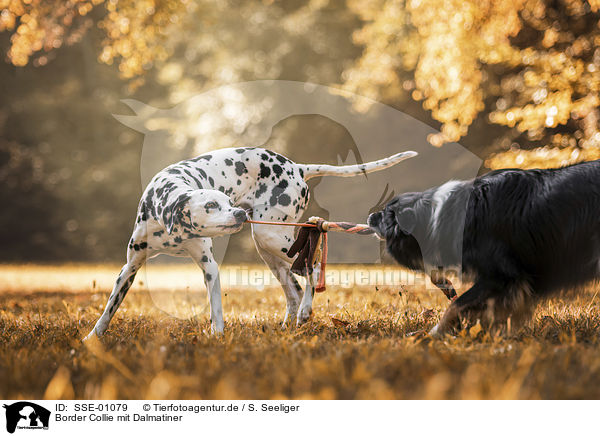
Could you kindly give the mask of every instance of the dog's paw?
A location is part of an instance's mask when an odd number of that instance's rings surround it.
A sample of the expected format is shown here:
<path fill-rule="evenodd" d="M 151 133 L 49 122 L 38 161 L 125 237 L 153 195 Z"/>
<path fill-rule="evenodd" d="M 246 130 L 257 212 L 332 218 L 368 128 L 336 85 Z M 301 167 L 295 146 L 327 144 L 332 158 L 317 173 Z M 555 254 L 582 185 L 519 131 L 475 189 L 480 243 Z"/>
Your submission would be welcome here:
<path fill-rule="evenodd" d="M 286 329 L 289 325 L 290 326 L 294 325 L 294 321 L 296 321 L 296 317 L 298 310 L 298 306 L 293 307 L 289 308 L 291 307 L 286 308 L 286 310 L 284 318 L 282 325 L 282 329 Z"/>
<path fill-rule="evenodd" d="M 429 332 L 429 336 L 430 336 L 436 339 L 440 339 L 444 337 L 445 336 L 445 332 L 439 327 L 439 324 L 436 324 Z"/>
<path fill-rule="evenodd" d="M 312 308 L 310 307 L 303 307 L 305 308 L 301 308 L 299 312 L 297 317 L 297 321 L 296 325 L 299 326 L 307 322 L 310 318 L 312 314 Z"/>
<path fill-rule="evenodd" d="M 215 336 L 223 336 L 224 332 L 224 324 L 223 322 L 219 323 L 213 323 L 215 322 L 211 323 L 211 334 Z"/>
<path fill-rule="evenodd" d="M 287 316 L 287 314 L 284 320 L 281 325 L 281 330 L 286 330 L 296 324 L 296 317 L 294 316 Z"/>
<path fill-rule="evenodd" d="M 95 329 L 91 329 L 93 330 L 86 336 L 81 340 L 85 343 L 89 343 L 95 341 L 97 341 L 99 338 L 97 334 Z"/>
<path fill-rule="evenodd" d="M 224 335 L 224 330 L 222 327 L 221 329 L 215 328 L 211 328 L 211 334 L 214 336 L 219 337 Z"/>
<path fill-rule="evenodd" d="M 93 329 L 82 341 L 84 347 L 93 353 L 100 353 L 104 351 L 103 345 L 95 329 Z"/>

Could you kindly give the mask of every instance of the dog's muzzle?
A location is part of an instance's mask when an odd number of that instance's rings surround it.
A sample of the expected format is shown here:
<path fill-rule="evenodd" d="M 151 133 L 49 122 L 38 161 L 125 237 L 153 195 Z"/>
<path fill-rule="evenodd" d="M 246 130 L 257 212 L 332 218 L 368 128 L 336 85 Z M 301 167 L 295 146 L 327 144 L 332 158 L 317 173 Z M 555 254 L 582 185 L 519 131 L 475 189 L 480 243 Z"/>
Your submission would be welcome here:
<path fill-rule="evenodd" d="M 237 209 L 233 214 L 234 218 L 237 220 L 238 224 L 240 224 L 246 221 L 248 218 L 246 213 L 245 210 L 241 209 Z"/>
<path fill-rule="evenodd" d="M 379 227 L 381 223 L 382 218 L 382 214 L 381 212 L 377 212 L 369 215 L 367 219 L 367 224 L 375 231 L 375 235 L 380 239 L 384 239 L 380 227 Z"/>

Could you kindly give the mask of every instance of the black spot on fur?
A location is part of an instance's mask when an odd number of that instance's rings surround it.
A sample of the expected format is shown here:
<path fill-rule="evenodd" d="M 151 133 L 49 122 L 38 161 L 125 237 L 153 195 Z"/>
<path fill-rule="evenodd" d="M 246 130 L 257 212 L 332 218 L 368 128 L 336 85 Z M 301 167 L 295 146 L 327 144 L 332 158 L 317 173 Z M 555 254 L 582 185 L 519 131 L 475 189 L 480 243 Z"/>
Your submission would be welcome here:
<path fill-rule="evenodd" d="M 212 155 L 204 155 L 191 159 L 188 160 L 192 162 L 197 162 L 201 160 L 205 160 L 209 161 L 212 159 Z"/>
<path fill-rule="evenodd" d="M 240 176 L 248 172 L 248 171 L 245 164 L 243 162 L 239 161 L 235 163 L 235 171 L 238 176 Z"/>
<path fill-rule="evenodd" d="M 227 166 L 232 166 L 233 164 L 233 160 L 229 158 L 226 158 L 224 161 Z"/>
<path fill-rule="evenodd" d="M 289 196 L 286 194 L 281 194 L 278 198 L 278 200 L 279 204 L 283 206 L 287 206 L 289 205 L 291 200 Z"/>
<path fill-rule="evenodd" d="M 283 170 L 281 166 L 277 164 L 274 164 L 272 168 L 274 173 L 275 173 L 277 177 L 281 176 Z"/>
<path fill-rule="evenodd" d="M 258 188 L 258 189 L 256 190 L 255 197 L 258 198 L 264 194 L 267 190 L 267 188 L 266 184 L 262 183 L 259 183 Z"/>
<path fill-rule="evenodd" d="M 271 173 L 271 169 L 267 166 L 262 163 L 260 163 L 260 167 L 259 178 L 265 178 L 269 177 Z"/>
<path fill-rule="evenodd" d="M 289 162 L 289 159 L 281 155 L 277 154 L 276 157 L 276 158 L 280 163 L 285 164 L 287 162 Z"/>

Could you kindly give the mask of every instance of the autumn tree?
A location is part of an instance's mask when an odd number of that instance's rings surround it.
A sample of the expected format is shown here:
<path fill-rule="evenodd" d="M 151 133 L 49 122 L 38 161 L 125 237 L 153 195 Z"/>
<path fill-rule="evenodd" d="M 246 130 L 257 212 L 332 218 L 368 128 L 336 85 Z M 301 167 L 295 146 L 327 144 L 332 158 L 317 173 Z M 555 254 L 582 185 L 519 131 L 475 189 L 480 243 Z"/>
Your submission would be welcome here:
<path fill-rule="evenodd" d="M 441 132 L 429 138 L 434 146 L 461 139 L 477 117 L 486 117 L 489 123 L 506 126 L 506 133 L 493 141 L 500 152 L 487 161 L 491 167 L 514 166 L 545 166 L 599 157 L 598 104 L 600 49 L 599 0 L 565 0 L 553 2 L 541 0 L 348 0 L 348 6 L 364 23 L 353 32 L 353 40 L 364 52 L 342 76 L 343 86 L 354 92 L 391 103 L 402 94 L 408 94 L 441 123 Z M 82 33 L 93 24 L 91 12 L 103 8 L 95 23 L 105 34 L 98 55 L 99 61 L 109 64 L 117 61 L 120 74 L 135 86 L 146 71 L 170 57 L 179 31 L 189 17 L 206 17 L 194 23 L 199 33 L 210 32 L 218 18 L 211 15 L 210 10 L 220 10 L 217 2 L 153 0 L 70 0 L 66 2 L 35 0 L 1 0 L 0 31 L 12 31 L 11 46 L 6 57 L 15 65 L 35 64 L 44 66 L 52 49 L 78 41 Z M 312 0 L 305 9 L 305 14 L 318 14 L 329 2 Z M 294 18 L 310 22 L 307 16 L 296 13 Z"/>
<path fill-rule="evenodd" d="M 437 147 L 448 141 L 457 141 L 465 135 L 476 117 L 486 117 L 489 123 L 507 126 L 506 133 L 495 141 L 496 148 L 502 151 L 486 161 L 491 168 L 511 166 L 526 167 L 541 167 L 599 158 L 600 134 L 598 130 L 598 94 L 600 83 L 600 19 L 598 1 L 565 0 L 554 2 L 539 0 L 414 0 L 403 2 L 388 0 L 352 0 L 348 5 L 364 20 L 365 25 L 353 34 L 354 41 L 365 49 L 355 65 L 344 72 L 344 86 L 358 93 L 375 98 L 393 99 L 400 92 L 410 92 L 441 124 L 441 133 L 430 136 L 430 142 Z"/>

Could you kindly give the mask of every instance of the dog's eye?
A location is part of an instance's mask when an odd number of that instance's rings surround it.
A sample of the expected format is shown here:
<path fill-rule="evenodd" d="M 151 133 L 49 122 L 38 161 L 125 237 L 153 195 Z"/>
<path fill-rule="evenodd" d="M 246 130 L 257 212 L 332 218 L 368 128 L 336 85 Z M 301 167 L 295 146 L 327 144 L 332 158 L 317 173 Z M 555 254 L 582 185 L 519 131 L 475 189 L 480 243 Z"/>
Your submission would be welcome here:
<path fill-rule="evenodd" d="M 208 209 L 216 208 L 218 207 L 218 203 L 214 201 L 210 201 L 205 204 L 205 208 Z"/>

